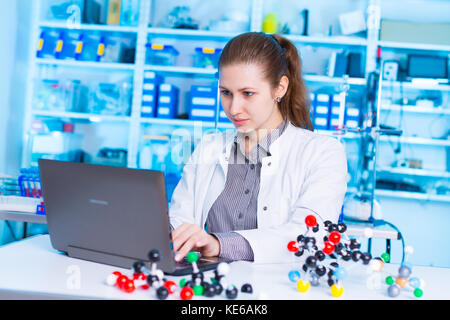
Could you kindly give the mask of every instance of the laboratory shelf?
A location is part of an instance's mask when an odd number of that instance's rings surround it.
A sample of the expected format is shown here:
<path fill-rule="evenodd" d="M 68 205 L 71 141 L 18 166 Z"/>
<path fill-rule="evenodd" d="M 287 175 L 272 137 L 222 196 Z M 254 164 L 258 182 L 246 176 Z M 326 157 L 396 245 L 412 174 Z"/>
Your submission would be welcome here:
<path fill-rule="evenodd" d="M 92 122 L 129 122 L 131 118 L 127 116 L 123 116 L 105 115 L 88 113 L 68 112 L 62 111 L 40 110 L 32 110 L 32 114 L 36 116 L 41 116 L 57 118 L 68 118 L 73 119 L 88 120 Z"/>
<path fill-rule="evenodd" d="M 148 34 L 154 35 L 159 36 L 157 35 L 166 36 L 181 36 L 188 37 L 209 38 L 223 38 L 224 40 L 232 38 L 241 33 L 219 32 L 206 30 L 184 29 L 160 28 L 151 27 L 147 29 Z"/>
<path fill-rule="evenodd" d="M 368 41 L 364 38 L 356 37 L 341 36 L 321 37 L 308 36 L 283 34 L 282 36 L 288 39 L 293 42 L 297 42 L 309 44 L 329 45 L 348 46 L 367 46 Z"/>
<path fill-rule="evenodd" d="M 446 147 L 450 146 L 450 139 L 445 140 L 443 139 L 434 139 L 415 137 L 398 137 L 382 136 L 378 139 L 382 142 L 395 142 L 393 143 L 400 142 L 406 144 L 424 145 L 435 146 L 439 146 Z"/>
<path fill-rule="evenodd" d="M 383 172 L 387 172 L 393 174 L 401 175 L 414 176 L 418 176 L 434 178 L 450 178 L 450 172 L 446 171 L 430 170 L 425 169 L 409 168 L 403 168 L 383 167 L 379 167 L 376 171 Z"/>
<path fill-rule="evenodd" d="M 314 132 L 318 134 L 328 136 L 337 138 L 350 139 L 359 139 L 363 136 L 362 135 L 358 133 L 350 132 L 342 133 L 342 131 L 328 130 L 315 130 Z"/>
<path fill-rule="evenodd" d="M 135 64 L 127 63 L 120 63 L 98 62 L 70 60 L 47 59 L 43 58 L 36 58 L 36 63 L 42 65 L 53 65 L 60 66 L 90 68 L 106 69 L 115 70 L 135 70 Z"/>
<path fill-rule="evenodd" d="M 163 125 L 184 126 L 191 127 L 198 126 L 208 128 L 215 128 L 215 122 L 204 121 L 184 119 L 175 119 L 153 118 L 140 118 L 139 120 L 141 124 L 154 124 Z M 217 125 L 218 128 L 222 128 L 235 129 L 234 125 L 231 123 L 223 123 L 219 122 Z"/>
<path fill-rule="evenodd" d="M 450 45 L 429 44 L 425 43 L 414 43 L 408 42 L 386 41 L 380 41 L 379 40 L 378 45 L 383 48 L 403 49 L 414 50 L 436 51 L 450 51 Z"/>
<path fill-rule="evenodd" d="M 201 68 L 182 66 L 170 66 L 150 65 L 146 65 L 144 66 L 145 70 L 147 70 L 172 73 L 191 74 L 195 74 L 214 75 L 218 72 L 218 69 L 214 68 Z"/>
<path fill-rule="evenodd" d="M 354 78 L 334 77 L 330 77 L 321 75 L 305 74 L 304 73 L 303 77 L 305 81 L 312 82 L 318 82 L 329 83 L 342 84 L 346 83 L 352 85 L 366 86 L 366 82 L 367 82 L 365 78 Z"/>
<path fill-rule="evenodd" d="M 38 24 L 42 28 L 51 28 L 60 29 L 75 30 L 98 31 L 116 32 L 131 33 L 137 33 L 139 28 L 128 26 L 113 25 L 91 24 L 75 24 L 62 22 L 52 21 L 43 21 Z"/>
<path fill-rule="evenodd" d="M 436 81 L 431 80 L 429 81 L 410 81 L 412 82 L 406 81 L 390 81 L 384 80 L 383 83 L 383 87 L 389 87 L 398 88 L 402 87 L 404 89 L 426 90 L 439 91 L 450 91 L 450 86 L 449 84 L 445 84 L 439 83 Z"/>
<path fill-rule="evenodd" d="M 435 107 L 435 108 L 424 107 L 420 107 L 412 105 L 403 105 L 403 106 L 395 104 L 390 104 L 392 105 L 383 105 L 381 106 L 381 110 L 386 111 L 401 111 L 411 113 L 423 114 L 442 115 L 450 115 L 450 108 Z"/>
<path fill-rule="evenodd" d="M 450 195 L 442 195 L 422 193 L 415 192 L 399 191 L 391 190 L 377 189 L 375 191 L 375 195 L 378 196 L 394 198 L 410 200 L 432 201 L 439 202 L 450 202 Z"/>

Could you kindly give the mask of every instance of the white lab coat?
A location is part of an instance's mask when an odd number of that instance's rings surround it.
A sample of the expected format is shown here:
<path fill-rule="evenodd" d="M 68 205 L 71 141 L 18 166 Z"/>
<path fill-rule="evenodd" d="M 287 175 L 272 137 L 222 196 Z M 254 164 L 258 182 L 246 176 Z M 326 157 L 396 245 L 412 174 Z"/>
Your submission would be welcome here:
<path fill-rule="evenodd" d="M 289 123 L 283 134 L 272 143 L 269 150 L 271 155 L 262 159 L 260 188 L 257 203 L 257 229 L 236 231 L 247 239 L 253 250 L 255 263 L 277 263 L 291 261 L 293 254 L 287 250 L 287 243 L 306 231 L 304 220 L 307 215 L 314 214 L 323 220 L 337 221 L 347 188 L 347 163 L 344 147 L 336 139 L 320 135 L 304 129 L 298 128 Z M 228 160 L 235 133 L 234 129 L 225 132 L 205 135 L 184 167 L 182 177 L 173 194 L 169 209 L 170 222 L 175 229 L 186 221 L 204 227 L 208 212 L 217 198 L 223 190 L 225 185 L 228 165 Z"/>

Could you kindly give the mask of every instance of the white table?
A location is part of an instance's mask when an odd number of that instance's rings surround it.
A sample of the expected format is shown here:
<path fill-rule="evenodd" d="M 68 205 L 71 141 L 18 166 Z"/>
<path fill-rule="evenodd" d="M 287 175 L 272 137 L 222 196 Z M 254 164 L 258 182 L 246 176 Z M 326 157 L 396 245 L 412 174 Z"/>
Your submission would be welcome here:
<path fill-rule="evenodd" d="M 0 247 L 0 299 L 150 299 L 154 299 L 155 295 L 151 291 L 139 289 L 130 294 L 121 291 L 117 288 L 106 285 L 105 280 L 108 275 L 116 270 L 131 275 L 131 270 L 122 269 L 110 266 L 72 258 L 66 256 L 52 248 L 48 235 L 40 235 Z M 238 299 L 257 299 L 262 298 L 271 300 L 286 299 L 338 299 L 332 297 L 328 285 L 323 281 L 319 287 L 311 287 L 307 293 L 301 293 L 297 291 L 295 283 L 290 282 L 287 275 L 290 270 L 301 268 L 301 259 L 293 256 L 292 263 L 284 264 L 255 264 L 247 262 L 235 262 L 231 264 L 227 282 L 235 285 L 239 290 L 243 283 L 252 283 L 254 294 L 245 294 L 239 292 Z M 339 299 L 393 299 L 387 296 L 387 286 L 377 281 L 381 288 L 368 289 L 368 276 L 366 266 L 349 263 L 349 276 L 343 281 L 344 293 Z M 450 299 L 450 269 L 442 268 L 420 267 L 413 267 L 413 275 L 425 280 L 426 285 L 422 299 Z M 384 279 L 389 274 L 396 276 L 398 265 L 386 264 L 383 272 L 379 276 Z M 411 292 L 405 289 L 396 299 L 416 299 Z M 181 277 L 167 277 L 178 284 Z M 205 275 L 205 279 L 209 279 L 214 273 L 209 270 Z M 170 295 L 169 299 L 178 301 L 179 295 Z M 193 300 L 210 299 L 203 297 L 195 296 Z M 226 299 L 224 294 L 213 299 Z"/>

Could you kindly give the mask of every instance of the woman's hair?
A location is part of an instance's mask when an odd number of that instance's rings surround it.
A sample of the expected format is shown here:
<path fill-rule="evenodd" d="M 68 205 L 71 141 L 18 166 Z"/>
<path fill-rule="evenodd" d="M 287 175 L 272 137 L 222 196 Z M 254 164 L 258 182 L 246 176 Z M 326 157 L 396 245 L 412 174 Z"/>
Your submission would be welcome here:
<path fill-rule="evenodd" d="M 302 77 L 302 67 L 297 49 L 289 40 L 279 35 L 271 35 L 260 32 L 247 32 L 239 35 L 230 40 L 223 49 L 219 61 L 219 69 L 224 66 L 239 63 L 249 64 L 254 63 L 260 64 L 263 67 L 266 79 L 270 82 L 273 88 L 278 87 L 281 78 L 284 74 L 288 77 L 289 81 L 287 92 L 278 105 L 281 113 L 284 119 L 288 119 L 294 126 L 301 127 L 313 131 L 313 126 L 309 114 L 310 104 L 308 91 Z"/>

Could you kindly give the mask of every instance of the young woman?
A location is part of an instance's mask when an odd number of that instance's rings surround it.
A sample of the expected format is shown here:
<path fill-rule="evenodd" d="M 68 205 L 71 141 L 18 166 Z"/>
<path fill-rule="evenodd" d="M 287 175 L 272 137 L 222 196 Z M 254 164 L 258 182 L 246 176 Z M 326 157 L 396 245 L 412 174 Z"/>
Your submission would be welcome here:
<path fill-rule="evenodd" d="M 344 148 L 336 139 L 315 134 L 309 115 L 309 97 L 302 75 L 300 59 L 296 47 L 288 40 L 278 35 L 250 32 L 238 36 L 229 41 L 222 52 L 219 63 L 219 85 L 223 109 L 238 131 L 205 135 L 183 170 L 182 178 L 173 193 L 169 211 L 174 249 L 177 253 L 175 259 L 180 260 L 191 250 L 199 250 L 204 257 L 219 256 L 234 260 L 246 260 L 262 263 L 275 263 L 292 258 L 286 247 L 287 243 L 306 231 L 304 220 L 307 215 L 313 214 L 320 220 L 337 221 L 346 191 L 347 162 Z"/>

